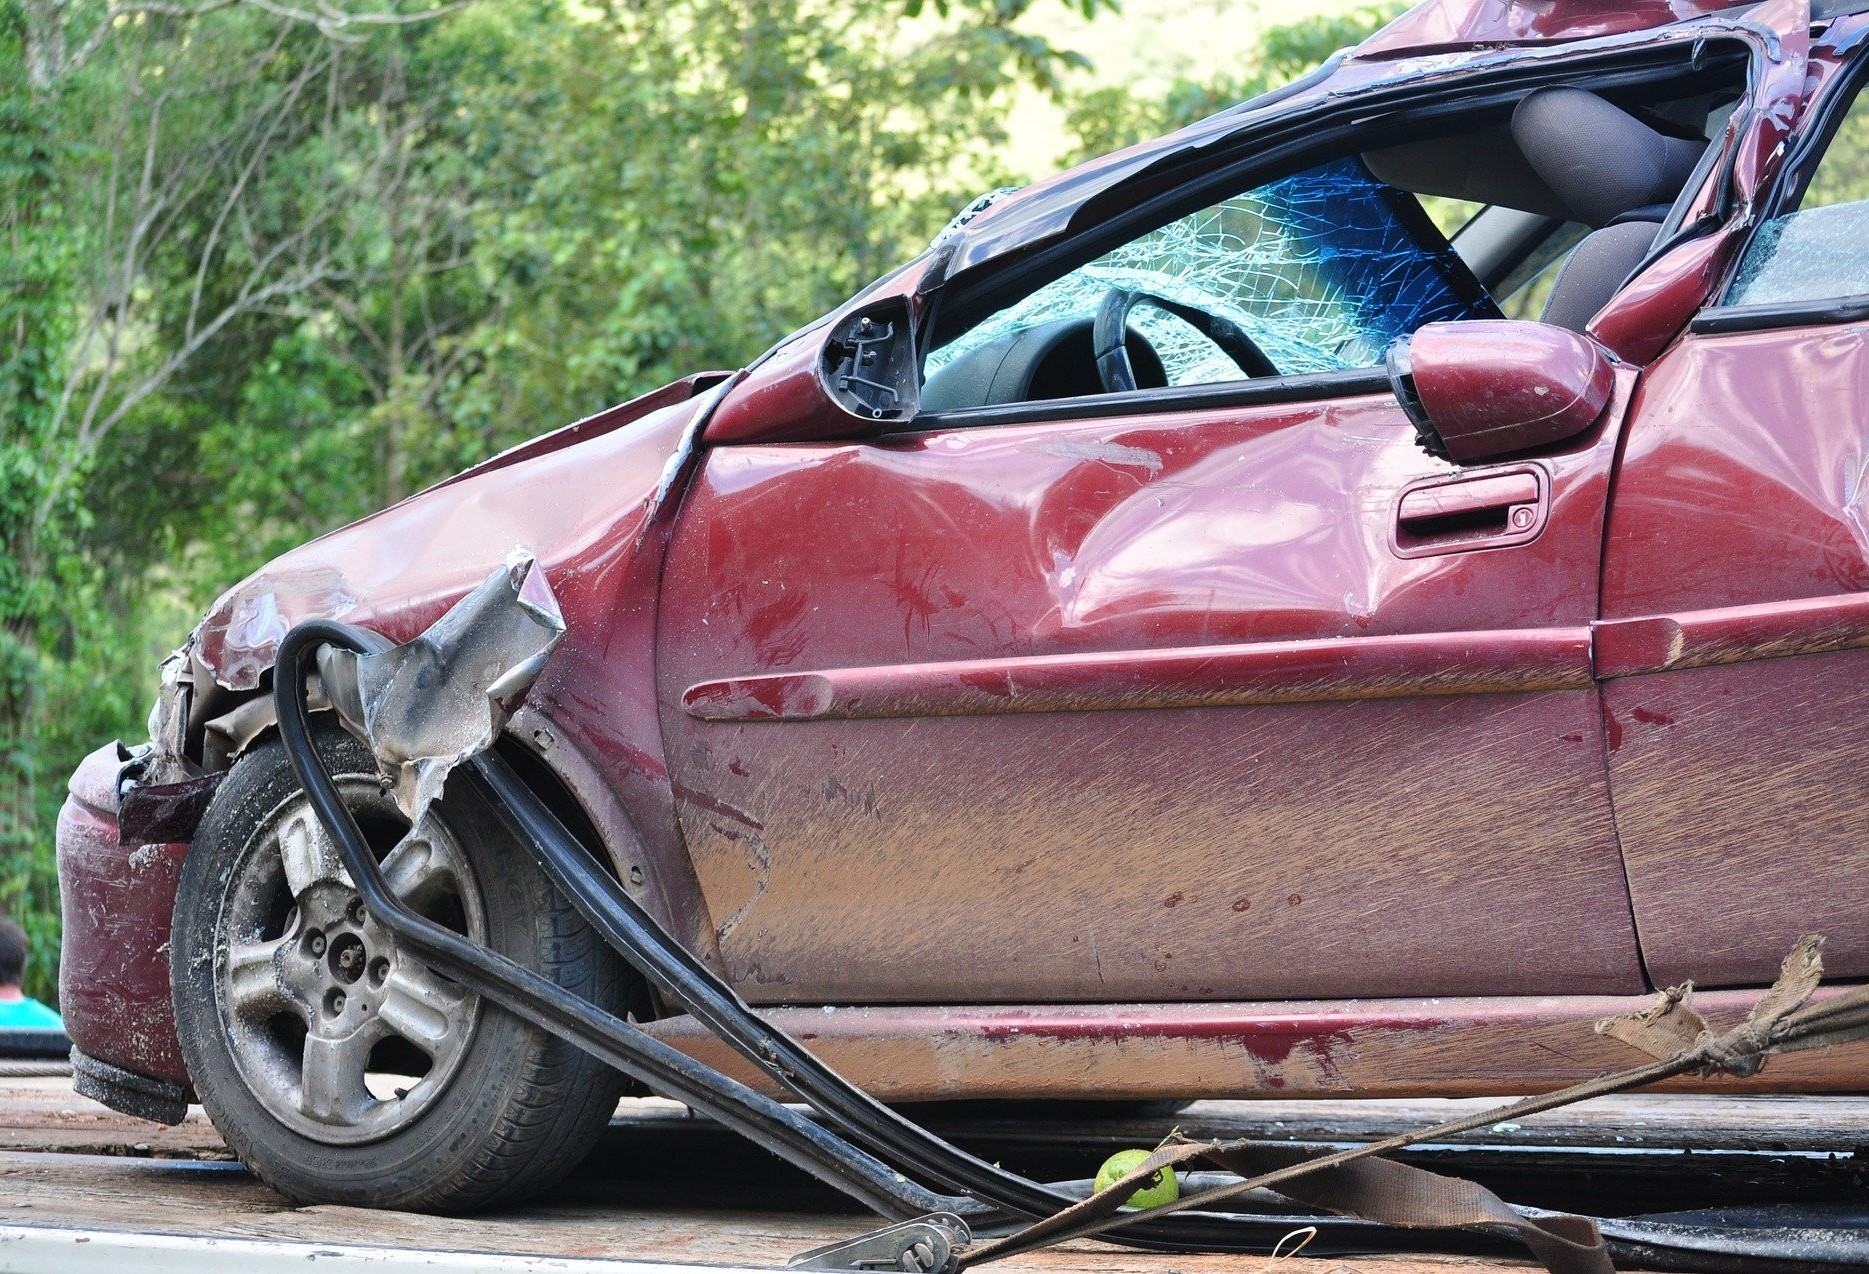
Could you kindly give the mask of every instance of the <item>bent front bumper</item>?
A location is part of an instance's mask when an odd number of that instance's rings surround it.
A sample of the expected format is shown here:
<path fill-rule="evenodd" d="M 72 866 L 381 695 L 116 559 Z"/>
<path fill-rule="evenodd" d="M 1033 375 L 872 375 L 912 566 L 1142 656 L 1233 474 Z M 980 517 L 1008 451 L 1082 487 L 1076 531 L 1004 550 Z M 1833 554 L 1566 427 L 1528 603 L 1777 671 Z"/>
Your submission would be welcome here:
<path fill-rule="evenodd" d="M 60 1008 L 73 1046 L 78 1091 L 130 1113 L 163 1120 L 188 1098 L 188 1079 L 175 1029 L 168 962 L 171 919 L 186 843 L 122 845 L 119 832 L 117 783 L 126 755 L 115 741 L 87 756 L 73 775 L 57 822 L 56 853 L 62 900 L 63 931 L 60 976 Z"/>

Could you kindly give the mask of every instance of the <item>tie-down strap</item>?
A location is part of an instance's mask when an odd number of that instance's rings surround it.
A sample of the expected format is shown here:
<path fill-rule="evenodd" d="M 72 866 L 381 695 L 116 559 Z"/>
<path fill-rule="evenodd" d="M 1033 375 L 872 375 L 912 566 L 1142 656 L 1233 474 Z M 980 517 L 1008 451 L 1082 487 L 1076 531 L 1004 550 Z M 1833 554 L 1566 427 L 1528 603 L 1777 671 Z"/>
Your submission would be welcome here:
<path fill-rule="evenodd" d="M 1786 956 L 1778 979 L 1739 1026 L 1717 1035 L 1693 1006 L 1691 984 L 1668 989 L 1648 1011 L 1599 1021 L 1595 1029 L 1650 1054 L 1654 1061 L 1549 1093 L 1336 1153 L 1316 1155 L 1289 1147 L 1247 1141 L 1185 1142 L 1165 1146 L 1107 1189 L 1010 1235 L 975 1246 L 959 1256 L 963 1267 L 1119 1228 L 1173 1211 L 1198 1210 L 1260 1188 L 1333 1212 L 1404 1227 L 1481 1229 L 1508 1234 L 1523 1242 L 1552 1274 L 1606 1274 L 1613 1270 L 1605 1243 L 1592 1219 L 1558 1214 L 1526 1216 L 1480 1185 L 1376 1157 L 1414 1144 L 1444 1139 L 1690 1072 L 1748 1077 L 1759 1072 L 1768 1056 L 1850 1042 L 1869 1036 L 1869 986 L 1853 988 L 1818 1005 L 1808 1004 L 1822 976 L 1822 936 L 1806 936 Z M 1201 1158 L 1235 1171 L 1243 1180 L 1197 1192 L 1158 1207 L 1123 1211 L 1125 1201 L 1164 1168 Z"/>

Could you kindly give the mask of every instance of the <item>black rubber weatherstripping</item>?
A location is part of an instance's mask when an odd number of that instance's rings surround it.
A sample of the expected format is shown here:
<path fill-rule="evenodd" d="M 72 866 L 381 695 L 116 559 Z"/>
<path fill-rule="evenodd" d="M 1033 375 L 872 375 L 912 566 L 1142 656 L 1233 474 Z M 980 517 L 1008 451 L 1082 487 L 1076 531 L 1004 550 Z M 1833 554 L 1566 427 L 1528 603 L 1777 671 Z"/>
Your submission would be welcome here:
<path fill-rule="evenodd" d="M 564 894 L 622 956 L 665 995 L 818 1112 L 822 1123 L 704 1065 L 534 972 L 413 912 L 390 892 L 370 847 L 313 747 L 305 688 L 320 645 L 366 654 L 388 649 L 389 641 L 366 629 L 320 619 L 294 627 L 279 647 L 274 694 L 281 736 L 291 764 L 370 913 L 431 968 L 670 1097 L 678 1099 L 875 1211 L 897 1221 L 944 1211 L 964 1216 L 978 1235 L 1018 1228 L 1021 1221 L 1050 1217 L 1083 1196 L 1035 1182 L 964 1152 L 868 1096 L 759 1017 L 734 991 L 640 908 L 496 752 L 483 753 L 462 769 Z M 1744 1217 L 1669 1216 L 1599 1221 L 1614 1252 L 1665 1268 L 1741 1274 L 1864 1267 L 1869 1239 L 1861 1214 L 1836 1215 L 1818 1207 Z M 1387 1250 L 1515 1251 L 1515 1243 L 1470 1231 L 1406 1230 L 1351 1218 L 1186 1211 L 1133 1220 L 1102 1239 L 1145 1249 L 1267 1252 L 1298 1228 L 1316 1228 L 1312 1251 L 1324 1255 Z"/>
<path fill-rule="evenodd" d="M 368 629 L 316 619 L 296 626 L 278 647 L 274 693 L 281 738 L 295 772 L 372 915 L 430 967 L 672 1098 L 691 1106 L 884 1216 L 901 1220 L 944 1210 L 962 1215 L 978 1230 L 1057 1213 L 1078 1198 L 994 1166 L 944 1141 L 858 1089 L 751 1011 L 741 998 L 631 900 L 496 753 L 482 754 L 464 768 L 562 891 L 625 959 L 728 1043 L 818 1110 L 822 1124 L 706 1066 L 527 969 L 411 911 L 389 891 L 372 852 L 312 745 L 305 686 L 323 644 L 365 655 L 389 648 L 389 641 Z M 1511 1245 L 1471 1234 L 1410 1232 L 1353 1219 L 1187 1212 L 1131 1225 L 1116 1241 L 1147 1249 L 1268 1252 L 1296 1227 L 1318 1227 L 1313 1249 L 1337 1254 L 1375 1250 L 1511 1251 Z M 963 1192 L 959 1197 L 937 1193 L 918 1181 Z"/>

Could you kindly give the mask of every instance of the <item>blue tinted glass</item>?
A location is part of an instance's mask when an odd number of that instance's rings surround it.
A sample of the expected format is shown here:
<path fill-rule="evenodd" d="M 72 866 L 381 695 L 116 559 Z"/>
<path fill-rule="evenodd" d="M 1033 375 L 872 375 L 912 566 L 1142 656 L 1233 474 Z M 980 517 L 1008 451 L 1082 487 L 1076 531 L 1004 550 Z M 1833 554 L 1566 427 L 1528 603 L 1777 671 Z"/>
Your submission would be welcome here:
<path fill-rule="evenodd" d="M 1025 328 L 1067 317 L 1090 317 L 1111 288 L 1150 291 L 1230 319 L 1244 327 L 1282 374 L 1297 374 L 1374 366 L 1395 338 L 1436 320 L 1500 317 L 1495 305 L 1409 195 L 1380 183 L 1357 158 L 1347 158 L 1280 180 L 1187 216 L 1132 241 L 1031 294 L 930 355 L 930 372 L 966 351 Z M 1240 379 L 1241 372 L 1217 347 L 1180 320 L 1148 307 L 1137 307 L 1130 322 L 1161 353 L 1171 385 Z"/>

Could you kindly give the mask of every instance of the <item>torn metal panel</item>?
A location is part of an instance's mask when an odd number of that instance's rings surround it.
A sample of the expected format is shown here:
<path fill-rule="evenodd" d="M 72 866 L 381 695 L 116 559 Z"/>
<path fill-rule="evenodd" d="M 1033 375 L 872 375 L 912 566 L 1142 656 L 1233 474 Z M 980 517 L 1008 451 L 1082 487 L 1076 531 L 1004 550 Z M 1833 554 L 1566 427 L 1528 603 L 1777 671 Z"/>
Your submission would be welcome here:
<path fill-rule="evenodd" d="M 289 626 L 314 616 L 364 621 L 396 641 L 412 640 L 479 584 L 515 544 L 528 544 L 558 584 L 555 593 L 574 633 L 528 698 L 528 741 L 543 733 L 553 745 L 538 748 L 548 767 L 575 776 L 567 782 L 610 847 L 636 846 L 617 874 L 642 879 L 641 900 L 692 948 L 711 955 L 713 931 L 674 827 L 648 657 L 663 542 L 639 540 L 665 467 L 700 405 L 685 392 L 665 396 L 639 417 L 599 419 L 548 447 L 526 448 L 283 556 L 221 597 L 184 649 L 166 663 L 144 767 L 134 778 L 158 787 L 222 770 L 273 722 L 270 696 L 254 697 Z M 177 876 L 186 851 L 185 820 L 165 820 L 156 830 L 181 840 L 125 846 L 118 823 L 118 777 L 128 757 L 113 744 L 85 761 L 59 823 L 58 854 L 65 906 L 62 1004 L 78 1046 L 104 1063 L 167 1082 L 185 1081 L 170 1004 L 167 941 Z"/>
<path fill-rule="evenodd" d="M 402 811 L 416 823 L 440 795 L 452 768 L 491 747 L 565 633 L 565 620 L 543 571 L 529 553 L 518 552 L 416 639 L 371 655 L 325 647 L 319 656 L 319 677 L 341 718 L 370 745 Z"/>
<path fill-rule="evenodd" d="M 722 382 L 703 376 L 699 394 L 664 403 L 624 423 L 594 420 L 587 435 L 510 455 L 498 466 L 483 466 L 288 553 L 222 597 L 199 627 L 195 641 L 196 731 L 206 714 L 225 725 L 224 738 L 196 744 L 225 760 L 235 754 L 248 725 L 270 726 L 237 713 L 271 662 L 278 634 L 295 622 L 323 617 L 365 624 L 396 642 L 410 641 L 480 583 L 517 543 L 529 547 L 552 582 L 571 633 L 528 698 L 528 735 L 546 729 L 557 743 L 541 753 L 549 767 L 585 776 L 567 779 L 611 847 L 639 840 L 644 861 L 615 865 L 622 877 L 634 866 L 646 876 L 645 904 L 699 951 L 712 951 L 712 930 L 675 828 L 649 658 L 664 538 L 646 534 L 653 510 L 680 497 L 680 485 L 658 495 L 673 458 L 713 400 L 705 390 Z"/>
<path fill-rule="evenodd" d="M 170 784 L 152 785 L 131 779 L 121 779 L 118 819 L 119 844 L 136 846 L 191 842 L 198 826 L 225 775 L 223 771 L 199 775 Z"/>
<path fill-rule="evenodd" d="M 165 659 L 161 666 L 161 685 L 149 718 L 150 744 L 122 753 L 113 802 L 119 820 L 118 835 L 121 845 L 138 845 L 189 842 L 223 775 L 209 772 L 189 757 L 187 744 L 195 699 L 196 663 L 192 639 Z"/>
<path fill-rule="evenodd" d="M 186 743 L 194 701 L 194 640 L 190 641 L 169 655 L 160 666 L 161 679 L 157 698 L 150 713 L 148 728 L 154 753 L 140 778 L 152 784 L 173 783 L 197 773 L 187 762 Z"/>
<path fill-rule="evenodd" d="M 258 688 L 262 675 L 271 669 L 279 642 L 297 619 L 309 615 L 335 619 L 348 617 L 360 606 L 343 570 L 334 565 L 314 564 L 299 568 L 273 566 L 261 571 L 218 599 L 197 635 L 199 653 L 219 684 L 231 690 L 246 691 Z"/>

